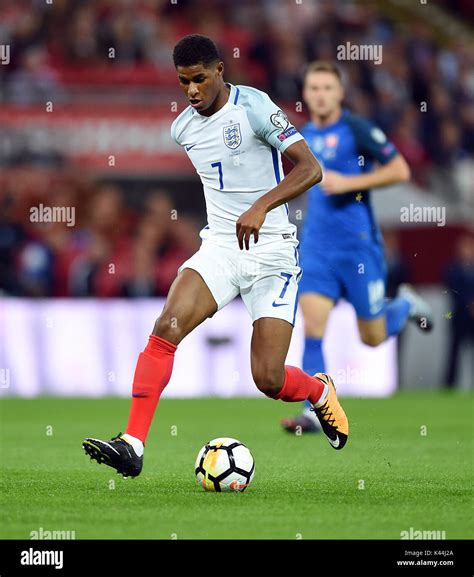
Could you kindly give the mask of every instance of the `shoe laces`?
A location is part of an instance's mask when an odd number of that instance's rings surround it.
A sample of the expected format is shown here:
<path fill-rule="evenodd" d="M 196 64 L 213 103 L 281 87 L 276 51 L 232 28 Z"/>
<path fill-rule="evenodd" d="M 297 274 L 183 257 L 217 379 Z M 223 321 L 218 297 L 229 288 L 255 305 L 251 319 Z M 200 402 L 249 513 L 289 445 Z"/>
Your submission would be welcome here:
<path fill-rule="evenodd" d="M 330 409 L 327 399 L 324 404 L 319 408 L 312 407 L 311 410 L 317 413 L 318 417 L 322 418 L 329 425 L 334 427 L 335 419 L 331 410 Z"/>

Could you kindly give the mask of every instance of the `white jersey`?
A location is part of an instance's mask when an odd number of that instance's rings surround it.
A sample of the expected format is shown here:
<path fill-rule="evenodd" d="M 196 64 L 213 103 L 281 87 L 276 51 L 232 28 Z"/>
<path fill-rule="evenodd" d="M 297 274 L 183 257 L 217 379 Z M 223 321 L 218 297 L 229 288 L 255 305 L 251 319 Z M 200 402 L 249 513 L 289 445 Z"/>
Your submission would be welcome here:
<path fill-rule="evenodd" d="M 229 85 L 230 93 L 227 103 L 218 111 L 209 117 L 203 116 L 189 106 L 173 122 L 171 129 L 172 138 L 185 149 L 203 184 L 207 212 L 208 224 L 201 233 L 202 238 L 212 238 L 219 242 L 237 243 L 236 234 L 236 221 L 255 201 L 275 187 L 283 177 L 281 153 L 292 144 L 303 138 L 291 124 L 286 115 L 264 92 L 247 86 Z M 296 235 L 296 227 L 288 221 L 288 207 L 286 203 L 269 211 L 259 232 L 259 246 L 288 234 Z"/>

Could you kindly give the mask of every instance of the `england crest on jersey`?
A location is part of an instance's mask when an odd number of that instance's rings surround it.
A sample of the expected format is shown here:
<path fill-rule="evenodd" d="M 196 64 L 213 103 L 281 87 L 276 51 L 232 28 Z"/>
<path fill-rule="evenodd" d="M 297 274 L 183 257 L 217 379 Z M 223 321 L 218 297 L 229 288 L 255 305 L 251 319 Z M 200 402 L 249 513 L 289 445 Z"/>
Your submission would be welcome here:
<path fill-rule="evenodd" d="M 242 139 L 240 128 L 240 123 L 235 123 L 237 124 L 232 124 L 223 128 L 223 133 L 224 141 L 225 145 L 231 149 L 237 149 L 241 143 Z"/>

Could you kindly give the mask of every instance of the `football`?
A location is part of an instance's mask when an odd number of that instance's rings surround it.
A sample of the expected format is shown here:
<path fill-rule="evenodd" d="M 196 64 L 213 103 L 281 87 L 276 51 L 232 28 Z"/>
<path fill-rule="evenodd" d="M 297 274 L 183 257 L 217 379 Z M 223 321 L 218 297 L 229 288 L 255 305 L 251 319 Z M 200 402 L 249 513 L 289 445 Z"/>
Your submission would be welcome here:
<path fill-rule="evenodd" d="M 195 472 L 198 482 L 205 491 L 218 492 L 243 492 L 250 484 L 254 476 L 255 468 L 254 460 L 250 451 L 244 444 L 233 438 L 222 437 L 214 439 L 205 444 L 199 452 L 195 464 Z"/>

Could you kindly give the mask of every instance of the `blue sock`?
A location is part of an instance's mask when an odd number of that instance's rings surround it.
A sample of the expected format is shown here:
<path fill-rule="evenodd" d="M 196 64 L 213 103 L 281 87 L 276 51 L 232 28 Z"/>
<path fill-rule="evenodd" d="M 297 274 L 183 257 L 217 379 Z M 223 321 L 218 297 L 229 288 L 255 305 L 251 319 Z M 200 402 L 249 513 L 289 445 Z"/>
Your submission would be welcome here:
<path fill-rule="evenodd" d="M 391 300 L 387 303 L 385 308 L 386 324 L 388 336 L 396 336 L 401 332 L 407 322 L 411 305 L 409 301 L 403 297 L 398 297 Z"/>
<path fill-rule="evenodd" d="M 303 360 L 303 369 L 307 374 L 313 375 L 317 372 L 325 372 L 325 368 L 322 347 L 322 339 L 309 337 L 305 337 L 305 342 Z M 309 408 L 313 405 L 307 400 L 304 403 L 305 408 Z"/>

